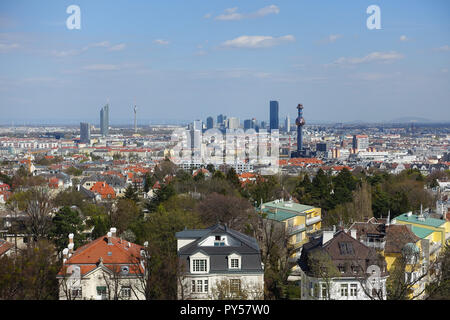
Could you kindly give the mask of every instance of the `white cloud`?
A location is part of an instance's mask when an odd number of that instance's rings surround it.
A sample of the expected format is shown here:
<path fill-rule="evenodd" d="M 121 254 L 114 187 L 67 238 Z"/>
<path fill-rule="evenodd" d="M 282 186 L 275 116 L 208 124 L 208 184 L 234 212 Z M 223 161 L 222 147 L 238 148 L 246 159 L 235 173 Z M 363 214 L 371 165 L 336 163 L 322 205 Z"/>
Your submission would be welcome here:
<path fill-rule="evenodd" d="M 62 50 L 60 51 L 54 50 L 50 53 L 54 56 L 59 57 L 75 56 L 85 52 L 92 48 L 108 48 L 108 51 L 117 51 L 122 50 L 127 46 L 123 43 L 112 46 L 111 45 L 109 41 L 103 41 L 101 42 L 93 43 L 86 46 L 80 49 Z"/>
<path fill-rule="evenodd" d="M 361 58 L 357 57 L 342 57 L 333 62 L 332 65 L 356 65 L 364 63 L 377 62 L 389 62 L 400 59 L 404 57 L 403 55 L 394 51 L 389 52 L 373 52 Z"/>
<path fill-rule="evenodd" d="M 248 36 L 244 35 L 234 39 L 225 41 L 221 46 L 227 48 L 263 48 L 270 47 L 282 44 L 282 43 L 291 42 L 295 41 L 295 37 L 291 35 L 282 36 L 277 38 L 269 36 Z"/>
<path fill-rule="evenodd" d="M 333 35 L 329 35 L 327 39 L 329 41 L 327 42 L 333 43 L 338 39 L 342 37 L 342 35 L 338 34 L 331 34 Z"/>
<path fill-rule="evenodd" d="M 83 67 L 84 70 L 91 71 L 104 71 L 119 70 L 119 68 L 117 65 L 105 64 L 93 64 L 95 65 L 90 65 Z"/>
<path fill-rule="evenodd" d="M 4 53 L 9 51 L 20 47 L 20 45 L 16 43 L 7 44 L 3 43 L 0 43 L 0 53 Z"/>
<path fill-rule="evenodd" d="M 401 35 L 400 37 L 400 41 L 404 42 L 409 40 L 405 35 Z"/>
<path fill-rule="evenodd" d="M 277 14 L 281 11 L 280 10 L 276 5 L 271 5 L 260 9 L 255 12 L 248 14 L 238 13 L 237 11 L 237 7 L 225 9 L 225 13 L 215 17 L 214 19 L 223 21 L 240 20 L 248 18 L 256 18 L 263 17 L 270 14 Z"/>
<path fill-rule="evenodd" d="M 169 43 L 169 41 L 161 39 L 157 39 L 153 41 L 154 43 L 162 45 L 168 45 Z"/>
<path fill-rule="evenodd" d="M 108 49 L 108 51 L 120 51 L 124 49 L 125 49 L 126 45 L 123 43 L 119 44 L 113 46 Z"/>
<path fill-rule="evenodd" d="M 206 19 L 210 19 L 212 15 L 211 13 L 208 13 L 204 15 L 205 20 Z"/>
<path fill-rule="evenodd" d="M 444 45 L 444 46 L 437 48 L 433 49 L 436 51 L 442 52 L 446 52 L 450 51 L 450 46 L 448 45 Z"/>

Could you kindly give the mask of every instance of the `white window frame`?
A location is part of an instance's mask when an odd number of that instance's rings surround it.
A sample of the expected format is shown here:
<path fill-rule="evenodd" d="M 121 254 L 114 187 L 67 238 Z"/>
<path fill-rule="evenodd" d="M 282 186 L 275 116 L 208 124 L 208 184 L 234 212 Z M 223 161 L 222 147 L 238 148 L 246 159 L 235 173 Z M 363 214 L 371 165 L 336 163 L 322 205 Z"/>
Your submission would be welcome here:
<path fill-rule="evenodd" d="M 358 284 L 350 284 L 349 296 L 352 297 L 357 297 L 358 291 Z"/>
<path fill-rule="evenodd" d="M 190 269 L 191 273 L 196 274 L 200 274 L 209 273 L 209 269 L 210 265 L 209 256 L 206 255 L 200 252 L 197 252 L 197 253 L 191 256 L 190 257 Z M 195 269 L 196 265 L 196 260 L 204 260 L 205 262 L 205 269 L 200 271 Z"/>
<path fill-rule="evenodd" d="M 341 297 L 347 297 L 349 296 L 348 285 L 349 284 L 340 284 L 340 293 Z"/>
<path fill-rule="evenodd" d="M 209 291 L 209 279 L 199 278 L 193 278 L 195 279 L 191 279 L 191 293 L 199 293 L 197 294 L 208 293 Z"/>
<path fill-rule="evenodd" d="M 240 270 L 242 267 L 242 261 L 241 256 L 235 253 L 234 253 L 228 256 L 228 268 L 232 270 Z M 237 268 L 232 266 L 232 260 L 238 260 L 238 266 Z"/>
<path fill-rule="evenodd" d="M 131 286 L 122 286 L 120 292 L 121 297 L 123 298 L 130 299 L 131 297 Z"/>

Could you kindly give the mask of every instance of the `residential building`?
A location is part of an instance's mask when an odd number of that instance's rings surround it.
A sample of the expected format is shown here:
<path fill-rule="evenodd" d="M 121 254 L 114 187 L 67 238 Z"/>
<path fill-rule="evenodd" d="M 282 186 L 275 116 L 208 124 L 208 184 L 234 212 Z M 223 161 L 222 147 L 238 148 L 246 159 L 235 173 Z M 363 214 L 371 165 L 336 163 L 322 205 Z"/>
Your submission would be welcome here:
<path fill-rule="evenodd" d="M 302 299 L 309 300 L 355 300 L 386 299 L 386 280 L 388 276 L 385 258 L 377 254 L 376 250 L 365 245 L 356 239 L 356 230 L 349 231 L 341 229 L 337 230 L 326 230 L 320 235 L 304 245 L 298 262 L 301 272 L 301 293 Z"/>
<path fill-rule="evenodd" d="M 282 224 L 284 229 L 290 237 L 290 243 L 294 246 L 295 250 L 291 256 L 291 261 L 296 261 L 300 256 L 302 245 L 308 242 L 308 235 L 321 229 L 321 208 L 300 204 L 290 200 L 285 202 L 282 198 L 271 202 L 263 203 L 260 208 L 261 213 L 265 219 L 271 220 Z"/>
<path fill-rule="evenodd" d="M 184 273 L 178 286 L 178 299 L 215 299 L 234 298 L 259 299 L 263 298 L 264 278 L 264 272 L 258 243 L 255 239 L 234 230 L 230 229 L 223 225 L 218 224 L 205 229 L 184 230 L 176 233 L 178 257 L 183 266 Z"/>
<path fill-rule="evenodd" d="M 369 146 L 369 137 L 366 135 L 354 135 L 353 138 L 353 149 L 357 150 L 361 150 L 365 151 Z"/>
<path fill-rule="evenodd" d="M 143 289 L 144 263 L 145 251 L 144 247 L 124 240 L 116 236 L 116 228 L 112 228 L 108 234 L 74 250 L 73 234 L 69 234 L 69 246 L 63 250 L 63 266 L 57 275 L 60 290 L 59 295 L 59 300 L 141 300 L 145 298 Z"/>

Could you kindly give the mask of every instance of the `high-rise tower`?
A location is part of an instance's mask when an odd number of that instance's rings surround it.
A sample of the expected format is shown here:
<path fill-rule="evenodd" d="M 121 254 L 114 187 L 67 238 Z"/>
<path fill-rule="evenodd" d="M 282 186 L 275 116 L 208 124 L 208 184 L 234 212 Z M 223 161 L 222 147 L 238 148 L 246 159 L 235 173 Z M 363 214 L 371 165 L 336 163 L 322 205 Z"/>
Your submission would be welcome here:
<path fill-rule="evenodd" d="M 133 111 L 134 109 L 134 132 L 137 133 L 137 107 L 135 104 Z"/>
<path fill-rule="evenodd" d="M 279 106 L 278 101 L 270 101 L 270 130 L 277 129 L 279 129 Z"/>
<path fill-rule="evenodd" d="M 298 112 L 298 115 L 296 119 L 297 133 L 297 150 L 293 152 L 292 151 L 291 157 L 295 158 L 299 158 L 303 157 L 305 158 L 309 158 L 313 155 L 310 149 L 303 146 L 303 126 L 305 125 L 305 121 L 303 117 L 303 106 L 302 104 L 298 104 L 297 108 Z"/>
<path fill-rule="evenodd" d="M 297 108 L 298 110 L 298 116 L 296 120 L 297 132 L 297 150 L 298 154 L 301 154 L 303 149 L 303 131 L 302 129 L 305 124 L 305 121 L 303 117 L 303 106 L 302 104 L 298 104 Z"/>
<path fill-rule="evenodd" d="M 80 125 L 80 143 L 85 143 L 89 144 L 90 142 L 90 124 L 88 123 L 81 122 Z"/>
<path fill-rule="evenodd" d="M 100 128 L 102 136 L 107 136 L 109 133 L 109 104 L 106 104 L 100 111 Z"/>

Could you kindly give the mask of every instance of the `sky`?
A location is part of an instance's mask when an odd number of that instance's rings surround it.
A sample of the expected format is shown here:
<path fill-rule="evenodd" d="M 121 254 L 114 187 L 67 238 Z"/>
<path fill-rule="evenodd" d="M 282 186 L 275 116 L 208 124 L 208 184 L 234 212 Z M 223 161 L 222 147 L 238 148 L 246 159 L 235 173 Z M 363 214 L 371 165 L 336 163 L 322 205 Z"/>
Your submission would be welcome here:
<path fill-rule="evenodd" d="M 40 1 L 2 0 L 0 4 L 0 124 L 28 124 L 41 123 L 76 124 L 81 121 L 98 125 L 100 108 L 109 101 L 111 124 L 133 124 L 133 105 L 137 105 L 138 124 L 203 119 L 220 114 L 246 119 L 269 120 L 269 100 L 279 100 L 281 122 L 288 115 L 295 120 L 297 103 L 303 103 L 305 121 L 347 122 L 352 121 L 389 121 L 397 118 L 416 117 L 439 121 L 450 121 L 450 2 L 446 0 L 423 1 L 413 0 L 382 1 L 378 0 L 326 1 L 285 0 L 281 1 L 163 0 L 106 1 L 102 0 Z M 71 4 L 80 7 L 80 29 L 69 29 L 65 22 L 72 14 L 65 11 Z M 368 29 L 367 20 L 373 15 L 366 11 L 371 4 L 380 7 L 380 29 Z"/>

